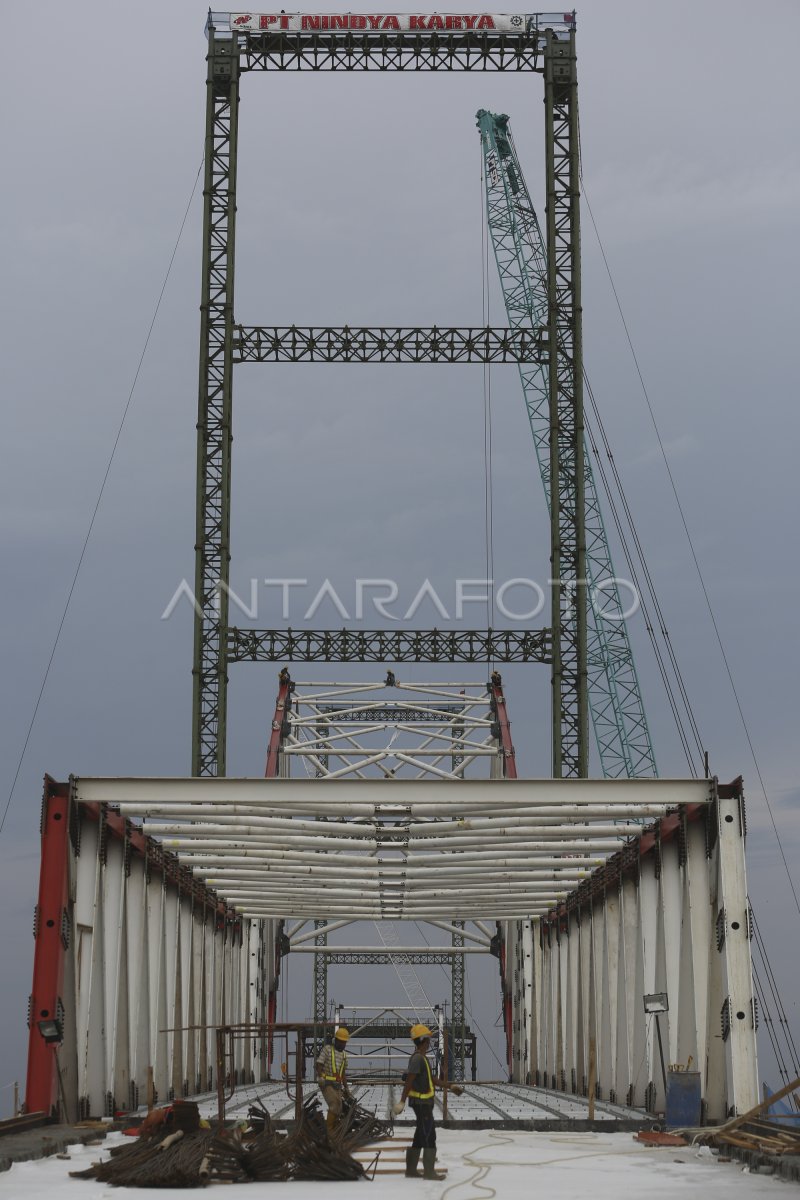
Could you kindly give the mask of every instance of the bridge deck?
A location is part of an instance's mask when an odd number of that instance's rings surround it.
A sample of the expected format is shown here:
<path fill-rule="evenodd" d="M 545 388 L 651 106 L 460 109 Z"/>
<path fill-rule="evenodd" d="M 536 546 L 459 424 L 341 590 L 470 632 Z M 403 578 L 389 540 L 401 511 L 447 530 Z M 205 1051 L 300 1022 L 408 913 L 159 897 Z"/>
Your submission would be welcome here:
<path fill-rule="evenodd" d="M 479 1082 L 466 1084 L 462 1096 L 448 1095 L 448 1126 L 455 1128 L 475 1126 L 488 1127 L 520 1127 L 547 1129 L 586 1128 L 589 1121 L 588 1098 L 519 1084 Z M 294 1088 L 282 1082 L 240 1086 L 226 1106 L 226 1117 L 246 1117 L 248 1107 L 257 1102 L 264 1106 L 275 1121 L 291 1121 L 294 1113 Z M 597 1100 L 591 1128 L 626 1129 L 643 1126 L 653 1119 L 644 1111 Z M 390 1107 L 390 1086 L 368 1084 L 355 1086 L 354 1090 L 361 1104 L 385 1119 Z M 217 1098 L 214 1094 L 199 1098 L 200 1109 L 208 1118 L 217 1115 Z M 408 1107 L 395 1123 L 400 1127 L 413 1125 L 413 1114 Z M 315 1094 L 315 1085 L 308 1079 L 304 1085 L 304 1097 Z M 443 1115 L 441 1099 L 437 1093 L 437 1117 L 441 1122 Z M 395 1084 L 392 1095 L 399 1096 L 399 1087 Z"/>

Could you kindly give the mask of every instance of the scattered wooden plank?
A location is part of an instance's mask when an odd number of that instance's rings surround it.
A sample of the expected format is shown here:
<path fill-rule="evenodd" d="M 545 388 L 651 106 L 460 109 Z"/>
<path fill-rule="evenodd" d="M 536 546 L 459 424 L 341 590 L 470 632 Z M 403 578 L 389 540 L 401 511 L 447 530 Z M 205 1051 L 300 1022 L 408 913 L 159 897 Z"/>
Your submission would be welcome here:
<path fill-rule="evenodd" d="M 46 1124 L 49 1119 L 48 1113 L 43 1112 L 25 1113 L 0 1121 L 0 1136 L 21 1132 L 36 1128 Z"/>
<path fill-rule="evenodd" d="M 800 1090 L 800 1076 L 777 1092 L 771 1095 L 743 1114 L 732 1119 L 713 1131 L 714 1135 L 718 1137 L 736 1129 L 767 1109 L 773 1104 L 794 1092 Z"/>

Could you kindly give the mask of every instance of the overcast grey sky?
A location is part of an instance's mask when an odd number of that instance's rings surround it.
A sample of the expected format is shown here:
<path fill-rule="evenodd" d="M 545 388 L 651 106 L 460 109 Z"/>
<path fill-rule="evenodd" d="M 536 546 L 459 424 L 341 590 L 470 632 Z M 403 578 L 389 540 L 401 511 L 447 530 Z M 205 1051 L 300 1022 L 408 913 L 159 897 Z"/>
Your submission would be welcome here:
<path fill-rule="evenodd" d="M 617 3 L 585 0 L 577 12 L 584 179 L 676 479 L 796 884 L 800 789 L 795 759 L 798 724 L 797 392 L 798 142 L 797 4 L 777 0 L 762 9 L 736 2 Z M 202 151 L 205 80 L 204 4 L 195 0 L 65 6 L 42 0 L 9 8 L 4 19 L 9 105 L 0 133 L 6 180 L 2 202 L 2 391 L 7 437 L 0 491 L 0 551 L 4 565 L 0 802 L 5 803 L 80 548 Z M 480 153 L 473 115 L 480 106 L 509 113 L 533 200 L 543 209 L 541 79 L 488 74 L 262 75 L 245 78 L 242 92 L 236 318 L 245 323 L 481 324 Z M 182 774 L 190 767 L 191 611 L 182 605 L 168 622 L 158 619 L 182 577 L 192 578 L 201 196 L 197 191 L 0 842 L 0 1089 L 24 1073 L 42 774 Z M 476 367 L 239 367 L 235 395 L 232 583 L 246 592 L 250 577 L 308 577 L 307 602 L 327 575 L 352 602 L 355 576 L 391 576 L 409 601 L 426 576 L 449 598 L 456 578 L 483 576 L 483 382 Z M 798 918 L 594 234 L 585 219 L 583 244 L 586 363 L 630 497 L 714 772 L 726 779 L 744 773 L 748 796 L 750 889 L 798 1035 Z M 548 548 L 544 506 L 516 370 L 494 371 L 495 576 L 547 578 Z M 272 668 L 243 665 L 232 668 L 229 773 L 261 774 L 275 680 Z M 507 669 L 507 693 L 522 774 L 548 774 L 548 685 L 546 669 Z M 684 774 L 685 768 L 641 624 L 631 627 L 661 774 Z M 486 1028 L 498 1012 L 493 963 L 469 969 Z M 261 591 L 261 625 L 277 623 L 276 595 Z M 321 609 L 314 624 L 343 624 L 333 608 Z M 504 324 L 500 292 L 493 283 L 492 320 Z M 307 1010 L 307 980 L 292 1005 Z M 0 1116 L 8 1113 L 11 1093 L 0 1090 Z"/>

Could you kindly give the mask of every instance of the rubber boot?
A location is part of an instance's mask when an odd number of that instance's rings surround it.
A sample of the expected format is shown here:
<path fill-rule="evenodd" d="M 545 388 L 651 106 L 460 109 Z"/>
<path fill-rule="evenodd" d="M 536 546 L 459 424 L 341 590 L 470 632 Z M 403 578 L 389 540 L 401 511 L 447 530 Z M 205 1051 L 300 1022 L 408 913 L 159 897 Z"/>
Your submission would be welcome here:
<path fill-rule="evenodd" d="M 421 1152 L 419 1148 L 413 1146 L 406 1149 L 406 1168 L 405 1173 L 406 1177 L 420 1177 L 420 1173 L 417 1169 Z"/>
<path fill-rule="evenodd" d="M 423 1178 L 430 1180 L 443 1180 L 446 1176 L 444 1172 L 439 1172 L 435 1170 L 436 1148 L 427 1148 L 422 1151 L 423 1169 Z"/>

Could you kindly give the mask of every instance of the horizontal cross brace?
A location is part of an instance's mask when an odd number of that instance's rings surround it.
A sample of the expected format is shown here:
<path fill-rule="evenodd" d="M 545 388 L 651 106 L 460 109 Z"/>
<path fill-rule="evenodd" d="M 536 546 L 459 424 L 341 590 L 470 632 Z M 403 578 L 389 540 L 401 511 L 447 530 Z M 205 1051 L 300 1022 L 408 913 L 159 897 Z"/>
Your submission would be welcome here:
<path fill-rule="evenodd" d="M 319 711 L 323 714 L 336 714 L 331 723 L 339 727 L 354 722 L 369 722 L 373 721 L 397 723 L 453 723 L 454 716 L 460 716 L 464 724 L 470 725 L 474 724 L 474 719 L 464 712 L 464 705 L 432 704 L 422 708 L 413 708 L 405 702 L 388 702 L 384 705 L 376 704 L 363 708 L 349 707 L 344 703 L 337 705 L 319 705 Z M 307 718 L 304 723 L 311 726 L 318 725 L 321 718 Z"/>
<path fill-rule="evenodd" d="M 296 947 L 291 947 L 291 952 L 296 953 L 323 954 L 327 959 L 339 955 L 349 961 L 349 956 L 356 954 L 383 954 L 384 952 L 368 946 L 352 947 L 347 948 L 341 947 L 304 945 Z M 444 960 L 451 960 L 453 956 L 468 954 L 487 954 L 491 951 L 487 948 L 472 946 L 437 947 L 436 953 L 441 954 Z M 393 961 L 397 959 L 402 955 L 428 953 L 425 947 L 415 946 L 386 949 L 385 953 L 388 960 Z"/>
<path fill-rule="evenodd" d="M 536 32 L 526 36 L 512 35 L 501 32 L 396 33 L 384 32 L 373 34 L 350 32 L 261 33 L 249 32 L 239 35 L 241 70 L 301 70 L 324 71 L 338 70 L 481 71 L 543 71 L 544 35 Z"/>
<path fill-rule="evenodd" d="M 263 327 L 238 325 L 235 329 L 233 347 L 234 361 L 242 362 L 413 363 L 524 363 L 541 362 L 546 353 L 540 332 L 529 329 L 444 327 Z"/>
<path fill-rule="evenodd" d="M 328 965 L 393 965 L 397 964 L 420 965 L 436 965 L 451 966 L 453 961 L 452 953 L 448 950 L 403 952 L 363 951 L 340 951 L 332 950 L 326 951 L 325 946 L 318 949 L 324 953 Z M 302 952 L 314 953 L 314 948 L 303 947 Z M 301 950 L 293 950 L 292 953 L 299 953 Z"/>
<path fill-rule="evenodd" d="M 427 662 L 512 663 L 529 662 L 548 663 L 551 655 L 549 630 L 510 631 L 480 630 L 394 630 L 358 631 L 345 629 L 304 631 L 239 629 L 228 628 L 228 661 L 307 662 Z"/>

